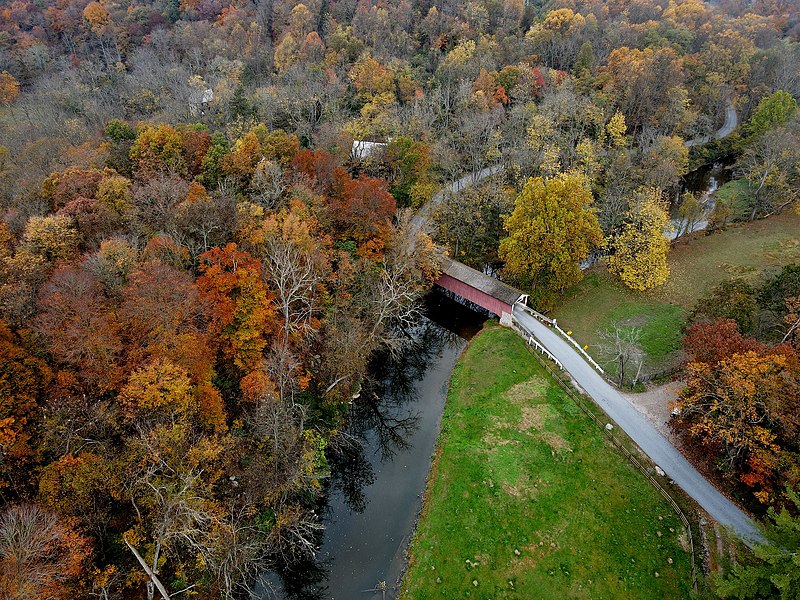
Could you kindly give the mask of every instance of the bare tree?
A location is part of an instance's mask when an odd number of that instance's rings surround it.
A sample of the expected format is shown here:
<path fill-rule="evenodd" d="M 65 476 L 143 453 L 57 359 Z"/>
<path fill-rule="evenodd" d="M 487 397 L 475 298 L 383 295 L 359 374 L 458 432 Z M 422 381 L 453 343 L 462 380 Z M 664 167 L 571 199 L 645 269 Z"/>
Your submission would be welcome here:
<path fill-rule="evenodd" d="M 753 220 L 761 214 L 768 216 L 781 210 L 798 199 L 797 185 L 800 178 L 800 154 L 798 150 L 798 125 L 770 130 L 750 146 L 745 152 L 738 164 L 739 170 L 746 178 L 753 194 L 753 199 L 749 219 Z"/>
<path fill-rule="evenodd" d="M 213 572 L 219 587 L 222 598 L 231 600 L 243 593 L 250 597 L 255 597 L 252 583 L 269 565 L 269 547 L 267 537 L 253 522 L 252 514 L 255 509 L 250 506 L 233 507 L 219 528 L 207 562 L 209 569 Z"/>
<path fill-rule="evenodd" d="M 428 287 L 423 277 L 420 267 L 435 260 L 431 254 L 430 240 L 413 226 L 410 213 L 404 212 L 399 215 L 398 222 L 393 236 L 387 247 L 383 269 L 371 288 L 369 308 L 372 327 L 367 339 L 378 340 L 392 351 L 396 352 L 403 348 L 408 336 L 395 334 L 409 328 L 417 319 L 419 315 L 419 300 Z"/>
<path fill-rule="evenodd" d="M 317 306 L 316 291 L 322 281 L 322 277 L 312 254 L 290 241 L 275 237 L 267 240 L 263 259 L 266 278 L 276 292 L 278 308 L 283 321 L 284 343 L 288 345 L 292 336 L 296 334 L 306 334 L 314 329 L 313 319 Z"/>
<path fill-rule="evenodd" d="M 86 549 L 86 541 L 62 523 L 57 515 L 43 510 L 31 503 L 7 507 L 0 517 L 0 597 L 18 600 L 38 600 L 42 598 L 55 598 L 63 584 L 80 574 L 81 563 Z"/>
<path fill-rule="evenodd" d="M 268 210 L 275 210 L 280 207 L 281 202 L 287 189 L 287 185 L 284 177 L 283 170 L 278 163 L 264 159 L 257 166 L 251 182 L 251 187 L 253 191 L 250 198 Z"/>
<path fill-rule="evenodd" d="M 636 369 L 635 375 L 630 379 L 633 386 L 639 381 L 644 361 L 645 354 L 640 344 L 642 331 L 640 327 L 623 326 L 616 320 L 609 328 L 598 332 L 601 342 L 597 346 L 607 358 L 606 364 L 615 364 L 617 371 L 617 385 L 622 386 L 625 380 L 626 372 L 630 369 Z"/>
<path fill-rule="evenodd" d="M 123 536 L 124 541 L 148 577 L 146 585 L 147 600 L 154 600 L 156 589 L 165 600 L 171 597 L 158 577 L 168 552 L 176 553 L 182 548 L 203 556 L 209 554 L 209 540 L 213 538 L 212 529 L 219 521 L 218 511 L 213 503 L 202 463 L 198 464 L 197 453 L 212 454 L 215 450 L 203 441 L 193 446 L 187 438 L 188 433 L 180 426 L 166 429 L 141 430 L 135 442 L 135 452 L 142 457 L 140 470 L 132 479 L 127 492 L 139 523 L 147 533 L 152 545 L 152 561 L 146 561 L 128 539 Z"/>

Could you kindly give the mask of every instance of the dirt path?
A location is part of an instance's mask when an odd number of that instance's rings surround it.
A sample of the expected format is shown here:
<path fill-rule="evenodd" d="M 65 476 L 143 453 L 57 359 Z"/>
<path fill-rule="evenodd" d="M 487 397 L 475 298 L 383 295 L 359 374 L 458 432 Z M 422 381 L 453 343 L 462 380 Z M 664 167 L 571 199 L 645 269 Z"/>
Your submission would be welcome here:
<path fill-rule="evenodd" d="M 623 393 L 624 397 L 640 412 L 666 437 L 674 444 L 678 441 L 672 434 L 668 425 L 671 414 L 671 404 L 675 401 L 680 390 L 684 387 L 685 382 L 671 382 L 651 388 L 641 393 Z"/>

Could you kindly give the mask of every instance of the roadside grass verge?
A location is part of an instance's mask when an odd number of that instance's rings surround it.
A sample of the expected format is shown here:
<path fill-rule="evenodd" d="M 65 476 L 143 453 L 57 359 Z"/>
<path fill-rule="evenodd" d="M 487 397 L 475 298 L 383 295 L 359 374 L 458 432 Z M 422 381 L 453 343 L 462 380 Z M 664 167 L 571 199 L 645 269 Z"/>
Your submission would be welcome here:
<path fill-rule="evenodd" d="M 596 346 L 601 342 L 597 332 L 606 329 L 616 320 L 625 325 L 642 327 L 642 344 L 648 355 L 644 372 L 653 375 L 676 368 L 680 355 L 681 330 L 694 304 L 720 282 L 740 277 L 751 283 L 758 283 L 764 270 L 777 269 L 785 265 L 800 262 L 800 216 L 790 210 L 782 214 L 759 221 L 733 226 L 726 230 L 708 235 L 700 234 L 686 241 L 677 242 L 669 254 L 670 277 L 665 284 L 649 292 L 636 292 L 624 286 L 603 267 L 592 269 L 581 282 L 567 291 L 562 303 L 551 315 L 557 318 L 562 328 L 572 330 L 577 343 L 589 346 L 588 351 L 596 360 L 605 366 L 607 359 Z M 611 364 L 609 370 L 614 374 L 615 368 Z"/>
<path fill-rule="evenodd" d="M 691 596 L 691 564 L 681 523 L 663 499 L 638 471 L 610 445 L 603 434 L 541 366 L 514 332 L 490 325 L 473 340 L 456 367 L 448 396 L 434 465 L 420 522 L 410 549 L 410 565 L 402 584 L 401 599 L 447 598 L 679 598 Z"/>

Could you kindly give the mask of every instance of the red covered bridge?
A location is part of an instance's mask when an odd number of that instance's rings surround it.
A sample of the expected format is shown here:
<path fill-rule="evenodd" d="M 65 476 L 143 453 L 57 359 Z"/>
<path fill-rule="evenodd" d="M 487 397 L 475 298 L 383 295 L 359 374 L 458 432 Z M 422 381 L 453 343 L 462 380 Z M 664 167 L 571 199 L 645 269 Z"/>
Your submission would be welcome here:
<path fill-rule="evenodd" d="M 510 322 L 513 304 L 520 300 L 524 301 L 528 298 L 516 289 L 492 277 L 447 257 L 442 258 L 442 273 L 436 284 L 442 288 L 451 292 L 471 302 L 500 317 L 502 323 Z"/>

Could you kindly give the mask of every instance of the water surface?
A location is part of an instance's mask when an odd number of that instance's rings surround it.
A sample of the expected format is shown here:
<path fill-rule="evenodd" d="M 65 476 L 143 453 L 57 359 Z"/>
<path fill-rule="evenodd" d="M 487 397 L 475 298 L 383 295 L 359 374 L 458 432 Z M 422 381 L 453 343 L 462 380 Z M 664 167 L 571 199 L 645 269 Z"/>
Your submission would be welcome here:
<path fill-rule="evenodd" d="M 322 520 L 326 528 L 314 561 L 296 565 L 279 579 L 273 575 L 268 578 L 275 591 L 262 594 L 262 598 L 283 598 L 295 600 L 366 600 L 396 597 L 398 583 L 405 566 L 405 555 L 421 505 L 452 370 L 467 342 L 480 328 L 484 318 L 436 292 L 427 298 L 426 314 L 409 334 L 415 342 L 399 356 L 382 356 L 373 361 L 370 383 L 365 384 L 360 396 L 353 404 L 345 437 L 330 455 L 332 475 Z"/>

